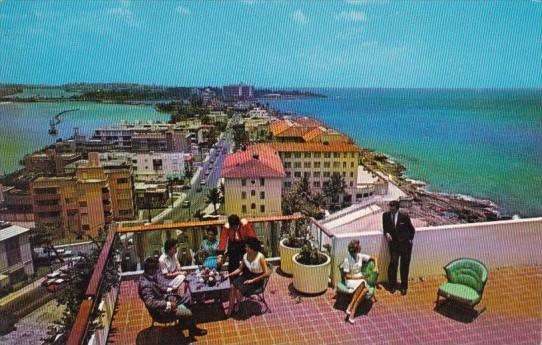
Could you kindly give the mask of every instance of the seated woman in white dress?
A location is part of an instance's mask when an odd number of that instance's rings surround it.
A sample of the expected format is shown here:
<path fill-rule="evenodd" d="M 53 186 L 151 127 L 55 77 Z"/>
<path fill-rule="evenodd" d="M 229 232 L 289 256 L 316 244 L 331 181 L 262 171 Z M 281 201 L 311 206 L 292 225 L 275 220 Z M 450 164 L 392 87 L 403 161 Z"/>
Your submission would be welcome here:
<path fill-rule="evenodd" d="M 160 271 L 158 280 L 164 289 L 171 288 L 175 290 L 179 290 L 179 293 L 183 293 L 180 288 L 186 276 L 186 272 L 182 271 L 180 263 L 177 257 L 177 241 L 174 239 L 169 239 L 165 241 L 164 248 L 164 252 L 159 259 L 159 265 Z"/>
<path fill-rule="evenodd" d="M 352 299 L 346 311 L 347 316 L 346 321 L 352 324 L 354 323 L 354 315 L 358 306 L 365 298 L 368 292 L 367 282 L 366 282 L 362 273 L 362 269 L 363 263 L 372 260 L 374 261 L 374 271 L 377 271 L 377 265 L 376 258 L 365 254 L 361 254 L 361 249 L 359 240 L 352 240 L 348 246 L 349 255 L 344 260 L 340 266 L 340 268 L 344 274 L 345 279 L 345 283 L 349 291 L 353 293 Z"/>

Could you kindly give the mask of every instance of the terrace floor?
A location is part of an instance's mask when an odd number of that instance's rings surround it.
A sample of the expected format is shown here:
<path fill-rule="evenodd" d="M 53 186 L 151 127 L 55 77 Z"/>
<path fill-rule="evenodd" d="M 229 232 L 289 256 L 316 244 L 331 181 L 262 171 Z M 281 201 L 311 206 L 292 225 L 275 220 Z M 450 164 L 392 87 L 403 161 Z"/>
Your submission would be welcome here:
<path fill-rule="evenodd" d="M 520 267 L 516 268 L 503 268 L 491 271 L 481 304 L 488 308 L 485 312 L 474 318 L 450 305 L 443 305 L 437 313 L 434 303 L 438 286 L 446 280 L 443 276 L 429 278 L 424 281 L 411 282 L 407 296 L 401 296 L 398 292 L 392 295 L 384 289 L 377 290 L 378 302 L 372 305 L 366 304 L 359 308 L 355 325 L 344 322 L 344 303 L 335 299 L 335 293 L 330 289 L 322 295 L 315 297 L 303 297 L 299 300 L 291 288 L 291 279 L 274 273 L 267 288 L 266 297 L 272 312 L 261 314 L 259 304 L 245 301 L 240 317 L 226 320 L 222 309 L 218 304 L 197 307 L 193 310 L 202 327 L 208 330 L 208 335 L 197 338 L 196 344 L 411 344 L 540 344 L 542 339 L 542 267 Z M 187 344 L 174 328 L 160 325 L 150 329 L 151 320 L 137 293 L 137 280 L 122 281 L 117 309 L 108 341 L 109 344 Z"/>

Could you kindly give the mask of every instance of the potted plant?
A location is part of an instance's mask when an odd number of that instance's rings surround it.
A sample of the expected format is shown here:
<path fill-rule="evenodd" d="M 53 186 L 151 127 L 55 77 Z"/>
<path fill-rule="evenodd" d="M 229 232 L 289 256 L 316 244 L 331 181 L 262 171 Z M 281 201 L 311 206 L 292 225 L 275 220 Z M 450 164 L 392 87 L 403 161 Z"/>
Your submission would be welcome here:
<path fill-rule="evenodd" d="M 299 253 L 304 245 L 308 243 L 307 235 L 308 236 L 307 226 L 305 221 L 298 221 L 300 222 L 284 223 L 282 229 L 282 239 L 279 244 L 279 248 L 281 263 L 280 267 L 282 272 L 291 276 L 293 272 L 293 265 L 292 258 L 295 254 Z"/>
<path fill-rule="evenodd" d="M 293 265 L 293 287 L 298 291 L 307 294 L 316 294 L 321 293 L 327 290 L 330 273 L 331 263 L 331 257 L 327 254 L 319 250 L 313 243 L 309 241 L 301 248 L 300 252 L 294 255 L 292 259 Z"/>

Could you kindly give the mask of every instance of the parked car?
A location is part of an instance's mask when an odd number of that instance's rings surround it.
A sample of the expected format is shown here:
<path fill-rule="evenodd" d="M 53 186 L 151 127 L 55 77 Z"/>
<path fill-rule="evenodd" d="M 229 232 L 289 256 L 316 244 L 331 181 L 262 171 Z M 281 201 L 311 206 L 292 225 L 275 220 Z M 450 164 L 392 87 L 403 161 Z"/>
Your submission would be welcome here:
<path fill-rule="evenodd" d="M 191 203 L 189 200 L 184 200 L 182 203 L 182 208 L 186 208 L 190 207 Z"/>

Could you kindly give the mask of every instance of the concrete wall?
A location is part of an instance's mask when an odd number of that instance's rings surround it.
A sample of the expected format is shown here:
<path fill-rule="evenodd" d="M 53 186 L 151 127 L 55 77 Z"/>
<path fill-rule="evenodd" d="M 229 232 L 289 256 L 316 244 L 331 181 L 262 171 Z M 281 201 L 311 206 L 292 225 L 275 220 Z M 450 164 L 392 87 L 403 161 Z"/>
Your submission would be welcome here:
<path fill-rule="evenodd" d="M 455 258 L 468 257 L 480 260 L 490 269 L 498 267 L 528 265 L 542 265 L 542 256 L 540 252 L 542 245 L 542 218 L 453 225 L 420 228 L 416 231 L 410 269 L 410 278 L 444 274 L 442 267 Z M 387 267 L 389 263 L 389 251 L 387 242 L 383 238 L 381 231 L 368 231 L 358 233 L 342 234 L 335 236 L 333 249 L 334 255 L 332 264 L 337 266 L 347 253 L 347 246 L 351 239 L 360 239 L 363 253 L 378 256 L 380 276 L 379 281 L 387 281 Z M 333 270 L 334 283 L 339 277 L 339 270 Z"/>

